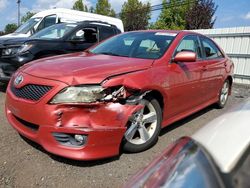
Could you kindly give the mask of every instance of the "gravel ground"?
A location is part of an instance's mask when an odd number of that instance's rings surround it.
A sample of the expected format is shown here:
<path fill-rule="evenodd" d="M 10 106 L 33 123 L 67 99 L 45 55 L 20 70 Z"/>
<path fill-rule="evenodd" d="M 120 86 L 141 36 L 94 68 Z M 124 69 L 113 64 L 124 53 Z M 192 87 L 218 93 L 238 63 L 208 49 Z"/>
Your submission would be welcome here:
<path fill-rule="evenodd" d="M 52 155 L 44 151 L 41 147 L 22 138 L 19 135 L 8 123 L 4 114 L 4 109 L 5 93 L 0 91 L 0 166 L 0 187 L 33 187 L 37 186 L 44 187 L 114 187 L 121 187 L 128 179 L 132 175 L 147 164 L 158 155 L 172 142 L 184 135 L 191 135 L 207 123 L 227 110 L 231 106 L 242 101 L 246 98 L 250 96 L 249 87 L 241 85 L 234 85 L 233 95 L 230 98 L 227 105 L 224 110 L 219 110 L 211 106 L 183 120 L 173 124 L 162 130 L 158 143 L 152 148 L 144 152 L 136 154 L 126 154 L 122 153 L 119 157 L 115 157 L 110 159 L 88 162 L 73 161 Z"/>

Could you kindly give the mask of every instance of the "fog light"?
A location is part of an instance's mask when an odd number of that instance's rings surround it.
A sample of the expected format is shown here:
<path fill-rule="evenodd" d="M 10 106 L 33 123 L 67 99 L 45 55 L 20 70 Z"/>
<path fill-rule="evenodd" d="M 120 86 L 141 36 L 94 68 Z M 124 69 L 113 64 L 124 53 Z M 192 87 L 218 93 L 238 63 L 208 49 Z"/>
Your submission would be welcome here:
<path fill-rule="evenodd" d="M 81 143 L 81 144 L 85 142 L 85 137 L 87 136 L 81 135 L 75 135 L 74 137 L 76 141 Z"/>
<path fill-rule="evenodd" d="M 61 144 L 66 146 L 75 147 L 82 147 L 85 143 L 86 145 L 87 139 L 87 135 L 83 135 L 62 133 L 52 133 L 56 141 L 57 141 Z"/>

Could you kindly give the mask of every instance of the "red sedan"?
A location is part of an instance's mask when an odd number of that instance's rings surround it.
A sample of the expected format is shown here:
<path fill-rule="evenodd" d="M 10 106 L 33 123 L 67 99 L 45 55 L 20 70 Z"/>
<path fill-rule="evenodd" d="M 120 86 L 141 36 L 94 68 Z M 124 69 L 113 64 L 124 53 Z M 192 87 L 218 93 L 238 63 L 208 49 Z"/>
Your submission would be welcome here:
<path fill-rule="evenodd" d="M 204 108 L 210 104 L 217 103 L 218 107 L 224 108 L 231 90 L 233 69 L 233 64 L 223 51 L 210 39 L 202 35 L 184 31 L 136 31 L 115 36 L 85 52 L 42 59 L 25 65 L 15 73 L 10 82 L 7 90 L 6 105 L 6 115 L 11 125 L 23 136 L 40 144 L 46 150 L 57 155 L 78 160 L 90 160 L 114 156 L 119 154 L 120 148 L 128 152 L 138 152 L 148 149 L 156 143 L 161 128 L 166 126 Z"/>

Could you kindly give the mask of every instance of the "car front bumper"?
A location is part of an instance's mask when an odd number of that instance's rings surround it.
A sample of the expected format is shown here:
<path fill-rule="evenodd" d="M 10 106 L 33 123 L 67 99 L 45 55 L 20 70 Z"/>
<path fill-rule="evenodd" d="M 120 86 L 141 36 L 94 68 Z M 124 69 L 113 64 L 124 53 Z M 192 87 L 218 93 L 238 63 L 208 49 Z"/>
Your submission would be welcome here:
<path fill-rule="evenodd" d="M 52 85 L 54 84 L 54 88 L 46 95 L 37 102 L 30 101 L 19 98 L 13 94 L 10 87 L 13 81 L 10 81 L 7 91 L 5 108 L 8 121 L 21 135 L 39 144 L 47 151 L 57 155 L 76 160 L 92 160 L 114 156 L 118 155 L 120 151 L 120 146 L 126 129 L 127 123 L 132 115 L 141 108 L 141 105 L 132 105 L 108 102 L 92 105 L 52 105 L 48 103 L 55 94 L 63 88 L 67 86 L 66 84 L 54 81 L 50 84 L 48 80 L 34 77 L 28 75 L 24 75 L 24 78 L 28 83 L 31 79 L 33 83 L 39 82 L 40 83 L 45 83 Z M 86 135 L 87 139 L 83 146 L 77 147 L 67 146 L 59 142 L 55 139 L 54 133 L 60 133 L 72 135 Z"/>
<path fill-rule="evenodd" d="M 111 157 L 119 154 L 119 147 L 121 143 L 121 140 L 123 136 L 125 131 L 125 127 L 116 127 L 118 128 L 112 127 L 94 128 L 84 127 L 86 128 L 63 127 L 43 126 L 39 126 L 39 130 L 34 131 L 27 127 L 15 118 L 13 114 L 7 109 L 7 117 L 11 125 L 23 136 L 39 144 L 47 151 L 56 155 L 76 160 L 93 160 L 103 158 Z M 72 147 L 61 144 L 57 141 L 53 135 L 53 133 L 57 133 L 80 134 L 88 136 L 86 142 L 82 147 Z"/>

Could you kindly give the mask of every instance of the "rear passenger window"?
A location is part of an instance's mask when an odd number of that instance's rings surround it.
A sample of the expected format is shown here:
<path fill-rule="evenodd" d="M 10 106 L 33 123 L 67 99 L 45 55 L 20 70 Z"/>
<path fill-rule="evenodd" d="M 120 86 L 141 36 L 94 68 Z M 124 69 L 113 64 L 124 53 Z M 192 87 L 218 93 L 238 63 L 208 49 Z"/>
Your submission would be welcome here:
<path fill-rule="evenodd" d="M 215 45 L 213 41 L 207 38 L 201 38 L 202 44 L 204 48 L 204 52 L 206 59 L 210 59 L 221 58 L 223 57 L 223 55 L 217 46 Z"/>
<path fill-rule="evenodd" d="M 56 20 L 57 16 L 55 15 L 50 15 L 52 16 L 47 16 L 44 20 L 44 28 L 48 27 L 55 24 L 56 22 Z"/>
<path fill-rule="evenodd" d="M 100 27 L 100 39 L 103 40 L 104 40 L 116 34 L 113 28 L 111 27 Z"/>
<path fill-rule="evenodd" d="M 52 15 L 45 17 L 40 23 L 37 29 L 37 31 L 39 31 L 43 29 L 52 25 L 56 24 L 56 20 L 57 16 L 55 15 Z"/>
<path fill-rule="evenodd" d="M 197 36 L 191 35 L 189 36 L 187 36 L 183 38 L 176 50 L 175 55 L 179 52 L 185 51 L 189 51 L 194 52 L 197 54 L 197 59 L 202 58 L 201 52 L 201 48 L 199 44 Z"/>

